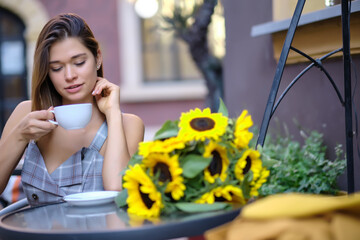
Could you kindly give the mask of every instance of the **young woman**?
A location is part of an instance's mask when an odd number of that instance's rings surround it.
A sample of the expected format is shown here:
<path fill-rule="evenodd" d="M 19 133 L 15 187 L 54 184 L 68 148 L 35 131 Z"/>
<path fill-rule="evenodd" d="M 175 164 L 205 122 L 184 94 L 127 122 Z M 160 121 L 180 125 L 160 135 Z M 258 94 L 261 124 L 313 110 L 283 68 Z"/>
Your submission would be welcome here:
<path fill-rule="evenodd" d="M 53 18 L 45 25 L 38 38 L 34 58 L 31 101 L 24 101 L 17 106 L 5 125 L 0 142 L 0 194 L 4 190 L 11 174 L 25 152 L 22 173 L 22 180 L 24 191 L 31 205 L 38 205 L 53 202 L 62 201 L 63 196 L 73 193 L 102 190 L 111 190 L 120 191 L 122 184 L 120 172 L 125 168 L 131 156 L 136 150 L 139 142 L 143 140 L 144 128 L 142 120 L 135 115 L 122 113 L 120 106 L 120 90 L 118 86 L 103 78 L 102 57 L 98 43 L 86 22 L 80 17 L 74 14 L 63 14 Z M 55 117 L 51 111 L 56 106 L 78 103 L 92 103 L 92 117 L 89 123 L 85 128 L 77 130 L 66 130 L 48 121 Z"/>

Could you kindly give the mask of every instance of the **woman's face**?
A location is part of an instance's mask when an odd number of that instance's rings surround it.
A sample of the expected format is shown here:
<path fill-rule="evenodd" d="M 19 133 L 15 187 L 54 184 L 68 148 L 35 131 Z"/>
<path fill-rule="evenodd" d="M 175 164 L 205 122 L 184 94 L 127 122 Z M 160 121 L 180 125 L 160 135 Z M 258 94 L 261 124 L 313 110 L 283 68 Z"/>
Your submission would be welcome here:
<path fill-rule="evenodd" d="M 62 97 L 62 104 L 82 103 L 87 102 L 92 102 L 93 100 L 92 92 L 97 80 L 97 63 L 100 64 L 101 56 L 100 50 L 96 60 L 94 55 L 83 45 L 79 39 L 70 37 L 54 43 L 51 47 L 49 53 L 50 57 L 49 66 L 49 76 L 56 90 Z"/>

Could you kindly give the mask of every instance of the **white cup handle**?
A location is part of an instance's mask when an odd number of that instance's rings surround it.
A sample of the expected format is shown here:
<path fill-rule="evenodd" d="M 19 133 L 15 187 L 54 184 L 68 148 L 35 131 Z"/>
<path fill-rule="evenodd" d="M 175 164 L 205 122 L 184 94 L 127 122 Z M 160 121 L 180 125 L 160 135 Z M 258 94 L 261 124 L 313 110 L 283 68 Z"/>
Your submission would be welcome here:
<path fill-rule="evenodd" d="M 58 125 L 58 122 L 57 122 L 53 120 L 48 120 L 49 122 L 53 124 Z M 50 112 L 54 113 L 54 110 L 50 110 Z"/>

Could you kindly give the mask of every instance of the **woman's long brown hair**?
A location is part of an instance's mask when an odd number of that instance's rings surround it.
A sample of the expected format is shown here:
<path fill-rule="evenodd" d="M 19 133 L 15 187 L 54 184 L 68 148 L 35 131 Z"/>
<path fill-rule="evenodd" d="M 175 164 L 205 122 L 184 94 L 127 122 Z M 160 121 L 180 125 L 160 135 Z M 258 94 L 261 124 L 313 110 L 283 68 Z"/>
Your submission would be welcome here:
<path fill-rule="evenodd" d="M 69 37 L 76 37 L 89 49 L 96 59 L 99 45 L 90 28 L 85 21 L 85 20 L 75 14 L 69 13 L 67 14 L 61 14 L 53 18 L 45 25 L 40 34 L 37 41 L 34 57 L 34 64 L 32 76 L 31 101 L 32 99 L 32 111 L 37 110 L 47 109 L 52 106 L 57 106 L 62 104 L 62 98 L 56 90 L 49 77 L 49 54 L 50 48 L 55 42 L 60 41 Z M 97 76 L 102 77 L 103 75 L 103 67 L 102 64 L 100 68 L 97 72 Z"/>

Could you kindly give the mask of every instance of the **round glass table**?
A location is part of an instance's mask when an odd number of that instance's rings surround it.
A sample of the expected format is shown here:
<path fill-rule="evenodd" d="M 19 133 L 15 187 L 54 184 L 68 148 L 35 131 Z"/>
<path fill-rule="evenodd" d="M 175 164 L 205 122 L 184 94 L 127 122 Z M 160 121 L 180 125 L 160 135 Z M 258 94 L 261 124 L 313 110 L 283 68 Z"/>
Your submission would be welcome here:
<path fill-rule="evenodd" d="M 114 202 L 105 204 L 93 206 L 72 206 L 67 203 L 61 203 L 31 208 L 27 207 L 0 217 L 0 240 L 33 239 L 40 240 L 44 239 L 48 240 L 84 239 L 88 240 L 93 239 L 99 239 L 103 240 L 110 239 L 145 239 L 149 240 L 154 239 L 165 239 L 196 236 L 202 235 L 205 231 L 233 220 L 241 211 L 240 207 L 233 207 L 233 209 L 200 213 L 185 214 L 181 213 L 171 216 L 162 216 L 158 218 L 151 218 L 145 219 L 135 215 L 129 215 L 124 209 L 118 208 Z"/>

